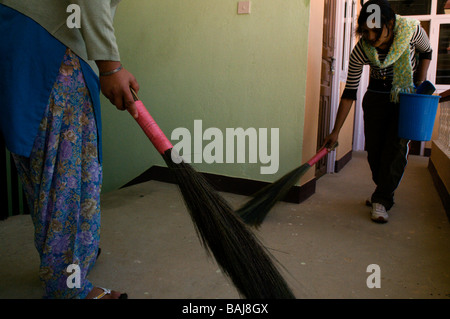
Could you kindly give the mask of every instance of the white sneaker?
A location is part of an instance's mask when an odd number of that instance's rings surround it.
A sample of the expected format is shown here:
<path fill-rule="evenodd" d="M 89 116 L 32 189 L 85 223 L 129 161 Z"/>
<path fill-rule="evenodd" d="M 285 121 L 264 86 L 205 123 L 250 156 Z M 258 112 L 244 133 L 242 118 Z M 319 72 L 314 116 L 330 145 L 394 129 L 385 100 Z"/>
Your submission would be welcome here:
<path fill-rule="evenodd" d="M 376 203 L 372 203 L 371 218 L 374 221 L 380 223 L 385 223 L 387 222 L 389 217 L 384 206 L 382 204 Z"/>

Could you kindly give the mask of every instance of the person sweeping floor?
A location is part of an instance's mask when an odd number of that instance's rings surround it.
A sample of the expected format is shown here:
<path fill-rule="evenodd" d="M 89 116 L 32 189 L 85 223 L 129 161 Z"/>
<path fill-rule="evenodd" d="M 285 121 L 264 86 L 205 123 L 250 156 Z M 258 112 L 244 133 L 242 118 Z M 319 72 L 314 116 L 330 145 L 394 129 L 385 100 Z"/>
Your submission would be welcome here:
<path fill-rule="evenodd" d="M 341 98 L 333 130 L 325 139 L 324 144 L 332 144 L 337 141 L 341 129 L 356 97 L 364 65 L 370 65 L 370 80 L 362 105 L 364 113 L 364 131 L 368 161 L 376 187 L 370 199 L 371 211 L 371 219 L 376 222 L 383 223 L 387 222 L 389 218 L 388 212 L 394 204 L 394 193 L 402 178 L 407 162 L 409 140 L 398 137 L 399 106 L 399 92 L 410 93 L 414 92 L 414 87 L 419 85 L 426 79 L 426 75 L 431 59 L 432 50 L 426 33 L 417 20 L 403 17 L 393 11 L 388 1 L 382 0 L 372 0 L 367 2 L 362 6 L 358 21 L 357 33 L 360 37 L 351 54 L 349 61 L 348 76 L 345 89 Z M 377 26 L 374 22 L 373 6 L 379 9 L 374 11 L 381 16 L 374 20 L 381 23 Z"/>
<path fill-rule="evenodd" d="M 137 93 L 139 86 L 134 76 L 122 67 L 113 29 L 112 18 L 119 0 L 101 1 L 73 0 L 83 13 L 83 28 L 66 28 L 66 1 L 46 0 L 37 2 L 21 0 L 0 0 L 0 31 L 5 35 L 0 50 L 0 85 L 0 128 L 8 148 L 12 153 L 24 187 L 35 229 L 35 244 L 40 257 L 39 277 L 44 285 L 44 298 L 61 299 L 75 298 L 110 299 L 127 298 L 126 294 L 95 286 L 88 280 L 89 273 L 96 261 L 100 236 L 100 192 L 102 181 L 101 131 L 99 89 L 118 109 L 127 110 L 141 124 L 145 124 L 145 114 L 138 113 L 131 89 Z M 224 199 L 191 167 L 181 160 L 174 162 L 170 142 L 159 132 L 163 142 L 160 152 L 174 173 L 201 240 L 245 298 L 296 298 L 272 262 L 271 257 L 257 239 L 236 216 Z M 94 61 L 99 69 L 100 80 L 88 62 Z M 73 269 L 78 269 L 78 280 L 69 282 Z"/>
<path fill-rule="evenodd" d="M 100 106 L 100 86 L 103 93 L 119 109 L 127 108 L 135 114 L 134 102 L 129 87 L 139 90 L 137 82 L 133 75 L 121 66 L 119 53 L 115 38 L 112 18 L 119 1 L 89 1 L 75 0 L 70 2 L 81 7 L 84 28 L 70 28 L 66 26 L 68 2 L 57 0 L 28 1 L 24 0 L 0 0 L 0 30 L 2 37 L 0 48 L 0 129 L 8 149 L 13 155 L 26 195 L 35 230 L 35 245 L 40 257 L 39 277 L 44 286 L 44 299 L 94 298 L 111 299 L 125 298 L 126 294 L 95 286 L 87 278 L 96 261 L 100 236 L 100 193 L 102 182 L 102 160 Z M 72 269 L 78 269 L 79 280 L 67 283 Z M 91 66 L 96 64 L 100 72 L 100 80 Z"/>

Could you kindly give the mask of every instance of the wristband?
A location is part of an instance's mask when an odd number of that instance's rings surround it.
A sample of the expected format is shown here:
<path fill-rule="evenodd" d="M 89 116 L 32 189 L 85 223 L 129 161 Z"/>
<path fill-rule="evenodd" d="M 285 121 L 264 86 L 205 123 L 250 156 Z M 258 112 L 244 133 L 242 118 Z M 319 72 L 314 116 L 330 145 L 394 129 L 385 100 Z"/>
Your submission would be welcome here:
<path fill-rule="evenodd" d="M 123 67 L 122 63 L 119 67 L 113 70 L 106 72 L 100 72 L 99 75 L 102 76 L 106 76 L 111 75 L 120 71 Z"/>

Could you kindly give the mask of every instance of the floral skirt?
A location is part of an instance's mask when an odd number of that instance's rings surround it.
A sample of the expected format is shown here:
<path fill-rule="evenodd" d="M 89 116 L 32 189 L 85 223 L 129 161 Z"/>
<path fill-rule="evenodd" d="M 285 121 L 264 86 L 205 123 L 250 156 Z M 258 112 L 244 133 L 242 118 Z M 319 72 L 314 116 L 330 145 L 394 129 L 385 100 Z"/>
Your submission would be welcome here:
<path fill-rule="evenodd" d="M 92 101 L 83 76 L 78 57 L 67 49 L 58 76 L 53 86 L 46 111 L 42 119 L 30 158 L 13 154 L 13 155 L 26 195 L 35 229 L 35 244 L 40 256 L 40 267 L 39 276 L 44 285 L 45 298 L 84 298 L 94 286 L 86 279 L 96 260 L 100 235 L 100 194 L 102 179 L 102 168 L 98 155 L 98 136 Z"/>

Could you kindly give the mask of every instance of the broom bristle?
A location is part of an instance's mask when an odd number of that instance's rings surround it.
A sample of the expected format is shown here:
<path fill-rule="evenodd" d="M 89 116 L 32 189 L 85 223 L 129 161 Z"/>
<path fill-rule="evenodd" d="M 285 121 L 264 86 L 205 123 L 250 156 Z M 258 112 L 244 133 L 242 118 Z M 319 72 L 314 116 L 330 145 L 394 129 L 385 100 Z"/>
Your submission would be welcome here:
<path fill-rule="evenodd" d="M 232 281 L 241 295 L 249 299 L 290 299 L 296 298 L 273 263 L 273 258 L 255 236 L 233 211 L 229 205 L 206 180 L 203 176 L 195 171 L 193 167 L 181 160 L 172 161 L 171 149 L 166 151 L 163 157 L 175 177 L 202 244 L 208 251 L 214 255 L 215 259 L 222 270 Z"/>
<path fill-rule="evenodd" d="M 338 146 L 337 140 L 334 144 L 323 146 L 309 161 L 289 172 L 275 182 L 266 186 L 254 194 L 253 198 L 236 211 L 236 214 L 241 217 L 243 221 L 247 224 L 257 227 L 262 223 L 268 213 L 277 202 L 285 197 L 291 187 L 295 185 L 304 174 L 310 168 L 329 152 Z"/>
<path fill-rule="evenodd" d="M 290 188 L 296 184 L 300 178 L 310 167 L 307 163 L 306 163 L 291 171 L 273 183 L 266 186 L 254 194 L 252 199 L 251 199 L 235 212 L 239 216 L 240 216 L 245 223 L 257 227 L 259 227 L 268 213 L 278 201 L 284 198 L 288 192 Z"/>

